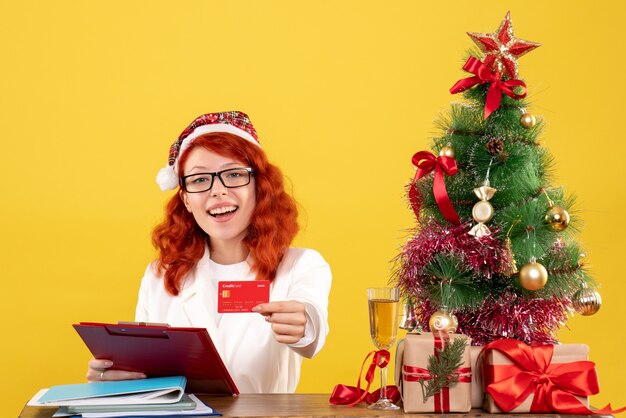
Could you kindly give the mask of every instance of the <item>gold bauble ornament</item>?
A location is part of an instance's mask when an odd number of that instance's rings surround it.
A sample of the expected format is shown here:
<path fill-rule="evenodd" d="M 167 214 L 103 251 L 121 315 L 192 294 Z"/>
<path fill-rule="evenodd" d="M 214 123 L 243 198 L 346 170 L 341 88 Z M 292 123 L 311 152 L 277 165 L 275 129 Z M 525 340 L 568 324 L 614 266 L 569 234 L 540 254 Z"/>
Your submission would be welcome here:
<path fill-rule="evenodd" d="M 455 156 L 455 152 L 453 147 L 448 145 L 449 146 L 446 146 L 442 147 L 439 153 L 439 156 L 444 156 L 452 158 L 456 157 Z"/>
<path fill-rule="evenodd" d="M 542 264 L 538 263 L 533 258 L 530 263 L 527 264 L 522 267 L 519 273 L 519 281 L 522 287 L 527 290 L 534 291 L 542 289 L 548 281 L 548 273 L 546 269 Z"/>
<path fill-rule="evenodd" d="M 559 206 L 553 205 L 547 211 L 544 219 L 547 224 L 555 231 L 562 231 L 568 227 L 570 220 L 570 216 L 566 210 Z"/>
<path fill-rule="evenodd" d="M 439 311 L 434 312 L 430 318 L 429 322 L 430 332 L 436 332 L 438 331 L 450 333 L 455 333 L 458 327 L 458 321 L 455 315 L 441 310 L 437 310 Z"/>
<path fill-rule="evenodd" d="M 535 126 L 536 124 L 536 120 L 535 116 L 529 113 L 525 113 L 521 116 L 520 121 L 520 123 L 524 128 L 529 129 Z"/>
<path fill-rule="evenodd" d="M 601 306 L 602 302 L 601 295 L 594 289 L 582 288 L 575 293 L 572 298 L 573 308 L 579 313 L 584 316 L 588 316 L 597 313 Z"/>

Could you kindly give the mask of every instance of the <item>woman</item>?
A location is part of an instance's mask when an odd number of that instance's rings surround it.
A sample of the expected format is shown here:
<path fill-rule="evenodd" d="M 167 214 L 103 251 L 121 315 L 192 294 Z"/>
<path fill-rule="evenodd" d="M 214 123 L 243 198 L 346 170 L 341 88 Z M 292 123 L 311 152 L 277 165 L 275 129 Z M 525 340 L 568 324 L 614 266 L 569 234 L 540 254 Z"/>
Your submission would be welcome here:
<path fill-rule="evenodd" d="M 153 232 L 153 243 L 158 251 L 158 259 L 147 268 L 141 284 L 136 312 L 136 321 L 168 323 L 173 326 L 206 327 L 241 393 L 286 393 L 295 391 L 299 378 L 302 356 L 311 358 L 322 349 L 328 332 L 327 309 L 331 278 L 329 266 L 319 254 L 313 250 L 288 247 L 298 231 L 296 204 L 284 190 L 282 174 L 276 167 L 269 164 L 247 115 L 240 112 L 224 112 L 203 115 L 194 120 L 171 147 L 167 166 L 158 173 L 157 180 L 162 190 L 180 188 L 167 205 L 165 220 Z M 217 282 L 234 280 L 270 280 L 270 302 L 253 307 L 254 313 L 217 313 Z M 112 361 L 92 359 L 89 364 L 87 379 L 93 381 L 145 378 L 144 374 L 110 370 Z"/>

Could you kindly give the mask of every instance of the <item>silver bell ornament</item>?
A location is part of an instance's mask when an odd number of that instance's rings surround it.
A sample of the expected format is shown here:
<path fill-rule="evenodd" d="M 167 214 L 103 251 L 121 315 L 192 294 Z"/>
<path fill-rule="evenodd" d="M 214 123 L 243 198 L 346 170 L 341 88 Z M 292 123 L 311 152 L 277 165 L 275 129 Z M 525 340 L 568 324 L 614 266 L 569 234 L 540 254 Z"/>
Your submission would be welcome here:
<path fill-rule="evenodd" d="M 417 326 L 417 318 L 415 312 L 414 304 L 408 301 L 404 305 L 402 319 L 401 318 L 400 328 L 409 331 L 413 331 Z"/>

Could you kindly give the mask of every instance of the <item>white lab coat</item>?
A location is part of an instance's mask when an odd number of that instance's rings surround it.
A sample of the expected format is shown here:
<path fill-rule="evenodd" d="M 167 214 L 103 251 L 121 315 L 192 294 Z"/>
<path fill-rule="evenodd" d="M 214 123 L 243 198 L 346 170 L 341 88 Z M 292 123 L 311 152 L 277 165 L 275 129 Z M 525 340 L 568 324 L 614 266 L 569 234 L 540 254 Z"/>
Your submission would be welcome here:
<path fill-rule="evenodd" d="M 329 266 L 318 252 L 309 249 L 289 248 L 283 257 L 270 288 L 270 301 L 296 300 L 305 304 L 307 317 L 307 333 L 300 342 L 290 346 L 276 342 L 272 334 L 270 325 L 259 313 L 245 313 L 217 314 L 217 290 L 212 279 L 208 247 L 204 255 L 187 277 L 179 296 L 171 296 L 165 289 L 161 276 L 152 265 L 148 267 L 142 280 L 136 311 L 136 321 L 167 323 L 173 326 L 206 328 L 240 392 L 245 393 L 290 393 L 295 391 L 299 380 L 302 357 L 312 357 L 323 348 L 328 330 L 328 299 L 331 283 L 331 274 Z M 239 280 L 253 280 L 254 278 L 245 264 L 245 270 Z"/>

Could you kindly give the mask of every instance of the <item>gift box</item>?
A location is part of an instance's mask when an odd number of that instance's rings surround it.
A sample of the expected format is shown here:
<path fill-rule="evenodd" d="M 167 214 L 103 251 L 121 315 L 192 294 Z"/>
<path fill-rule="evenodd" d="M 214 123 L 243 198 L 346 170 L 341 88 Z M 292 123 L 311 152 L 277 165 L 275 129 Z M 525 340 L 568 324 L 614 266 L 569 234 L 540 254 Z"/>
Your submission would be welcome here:
<path fill-rule="evenodd" d="M 491 413 L 585 413 L 588 409 L 588 396 L 599 392 L 598 381 L 594 363 L 588 361 L 588 346 L 581 344 L 574 344 L 531 346 L 517 340 L 505 339 L 496 341 L 485 346 L 480 358 L 483 387 L 485 391 L 483 409 Z"/>
<path fill-rule="evenodd" d="M 407 334 L 406 338 L 398 344 L 396 360 L 396 382 L 402 395 L 404 409 L 405 413 L 424 412 L 446 413 L 451 412 L 468 412 L 471 408 L 471 365 L 469 345 L 471 341 L 468 337 L 457 334 L 452 334 L 444 338 L 425 332 L 420 334 Z M 460 367 L 452 373 L 459 379 L 453 386 L 444 388 L 434 395 L 424 400 L 422 383 L 428 382 L 433 376 L 427 369 L 430 356 L 434 356 L 437 348 L 441 349 L 446 345 L 459 338 L 466 339 L 466 345 L 461 357 L 462 363 Z"/>
<path fill-rule="evenodd" d="M 469 346 L 470 352 L 470 358 L 472 371 L 471 384 L 470 382 L 471 390 L 471 404 L 472 408 L 476 408 L 480 409 L 483 405 L 484 392 L 480 375 L 477 371 L 478 370 L 477 366 L 479 359 L 480 354 L 483 348 L 482 346 Z"/>

